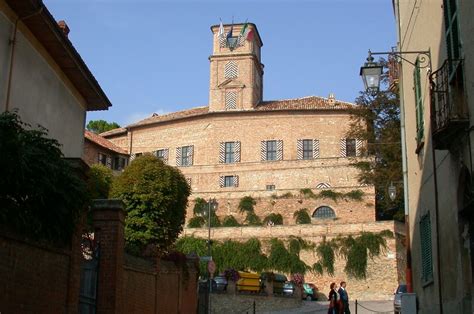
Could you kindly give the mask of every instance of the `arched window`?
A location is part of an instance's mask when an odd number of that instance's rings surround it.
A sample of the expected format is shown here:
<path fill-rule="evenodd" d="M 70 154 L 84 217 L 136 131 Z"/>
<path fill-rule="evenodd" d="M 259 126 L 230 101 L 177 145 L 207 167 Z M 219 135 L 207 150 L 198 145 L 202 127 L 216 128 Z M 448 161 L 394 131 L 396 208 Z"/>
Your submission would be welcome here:
<path fill-rule="evenodd" d="M 318 219 L 326 219 L 337 218 L 333 209 L 327 206 L 321 206 L 316 209 L 313 214 L 312 217 Z"/>
<path fill-rule="evenodd" d="M 229 62 L 225 64 L 224 73 L 224 75 L 226 79 L 233 78 L 237 78 L 238 74 L 238 65 L 233 61 L 229 61 Z"/>

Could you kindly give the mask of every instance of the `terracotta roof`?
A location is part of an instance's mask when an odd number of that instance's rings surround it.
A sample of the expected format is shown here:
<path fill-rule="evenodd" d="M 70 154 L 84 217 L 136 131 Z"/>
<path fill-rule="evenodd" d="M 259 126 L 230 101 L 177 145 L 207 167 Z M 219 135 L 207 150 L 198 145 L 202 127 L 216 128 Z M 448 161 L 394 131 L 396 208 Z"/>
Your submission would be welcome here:
<path fill-rule="evenodd" d="M 313 96 L 309 96 L 301 98 L 283 100 L 265 101 L 261 102 L 255 109 L 260 111 L 277 110 L 310 110 L 314 109 L 327 110 L 350 109 L 358 108 L 355 104 L 336 100 L 332 104 L 329 99 L 321 97 Z"/>
<path fill-rule="evenodd" d="M 181 111 L 171 113 L 162 115 L 154 114 L 150 117 L 140 121 L 127 126 L 127 128 L 151 124 L 159 122 L 163 122 L 173 120 L 198 116 L 203 115 L 209 112 L 208 106 L 205 107 L 197 107 Z"/>
<path fill-rule="evenodd" d="M 239 111 L 248 113 L 252 112 L 271 111 L 304 110 L 344 110 L 357 108 L 356 104 L 335 100 L 333 104 L 328 98 L 313 96 L 309 96 L 301 98 L 270 101 L 263 101 L 253 110 L 249 110 Z M 123 133 L 126 132 L 126 128 L 130 128 L 168 121 L 205 115 L 209 113 L 233 113 L 240 112 L 235 110 L 229 111 L 223 111 L 209 112 L 209 107 L 197 107 L 163 115 L 154 114 L 147 118 L 138 122 L 129 125 L 125 128 L 119 128 L 100 134 L 105 137 Z"/>
<path fill-rule="evenodd" d="M 29 17 L 22 20 L 22 21 L 47 51 L 71 82 L 85 99 L 88 111 L 99 110 L 107 110 L 111 105 L 110 101 L 89 69 L 68 38 L 61 29 L 56 21 L 41 0 L 5 0 L 9 7 L 20 17 Z"/>
<path fill-rule="evenodd" d="M 114 144 L 100 135 L 98 135 L 90 131 L 86 130 L 85 131 L 85 138 L 98 145 L 102 147 L 120 154 L 128 154 L 126 151 L 119 147 Z"/>

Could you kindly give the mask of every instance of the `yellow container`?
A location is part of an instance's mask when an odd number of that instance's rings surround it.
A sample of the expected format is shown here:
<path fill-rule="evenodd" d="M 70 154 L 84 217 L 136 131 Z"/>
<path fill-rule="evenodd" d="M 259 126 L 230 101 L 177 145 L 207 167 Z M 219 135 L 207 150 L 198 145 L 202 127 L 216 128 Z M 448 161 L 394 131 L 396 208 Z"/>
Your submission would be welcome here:
<path fill-rule="evenodd" d="M 261 288 L 260 280 L 260 276 L 258 274 L 252 273 L 243 272 L 239 272 L 240 279 L 237 282 L 237 290 L 240 291 L 256 292 L 260 292 Z"/>

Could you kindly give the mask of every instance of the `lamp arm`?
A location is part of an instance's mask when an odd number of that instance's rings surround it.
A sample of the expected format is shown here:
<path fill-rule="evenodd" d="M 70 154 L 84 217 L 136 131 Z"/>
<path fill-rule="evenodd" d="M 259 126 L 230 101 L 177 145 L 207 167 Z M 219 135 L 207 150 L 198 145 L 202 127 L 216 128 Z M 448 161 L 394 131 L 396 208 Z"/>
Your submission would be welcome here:
<path fill-rule="evenodd" d="M 381 52 L 371 52 L 369 49 L 369 57 L 372 55 L 384 55 L 395 56 L 416 67 L 420 68 L 424 68 L 429 67 L 431 70 L 431 54 L 430 50 L 424 51 L 403 51 Z M 406 58 L 402 56 L 409 54 L 418 54 L 417 59 L 419 60 L 418 64 L 414 63 Z"/>

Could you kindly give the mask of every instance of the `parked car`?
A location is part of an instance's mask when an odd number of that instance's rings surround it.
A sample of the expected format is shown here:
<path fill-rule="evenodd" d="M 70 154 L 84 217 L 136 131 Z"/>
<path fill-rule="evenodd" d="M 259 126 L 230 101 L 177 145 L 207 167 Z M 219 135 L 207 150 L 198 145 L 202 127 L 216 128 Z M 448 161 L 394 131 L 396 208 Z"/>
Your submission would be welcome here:
<path fill-rule="evenodd" d="M 264 284 L 265 280 L 266 282 L 267 276 L 273 276 L 273 293 L 276 294 L 283 294 L 283 287 L 286 281 L 287 281 L 287 277 L 286 276 L 282 274 L 272 273 L 267 273 L 265 272 L 261 274 L 261 279 Z"/>
<path fill-rule="evenodd" d="M 316 292 L 318 291 L 317 287 L 313 284 L 311 283 L 304 283 L 303 286 L 303 291 L 302 295 L 303 299 L 308 300 L 308 301 L 317 300 Z"/>
<path fill-rule="evenodd" d="M 225 276 L 220 275 L 213 278 L 216 283 L 216 290 L 219 291 L 226 291 L 227 285 L 228 284 L 227 280 Z"/>
<path fill-rule="evenodd" d="M 407 288 L 406 284 L 400 284 L 397 288 L 394 294 L 394 313 L 397 314 L 401 313 L 401 296 L 403 293 L 407 293 Z"/>
<path fill-rule="evenodd" d="M 295 290 L 295 284 L 293 282 L 289 281 L 286 281 L 283 287 L 283 294 L 286 295 L 293 295 L 293 294 Z"/>

